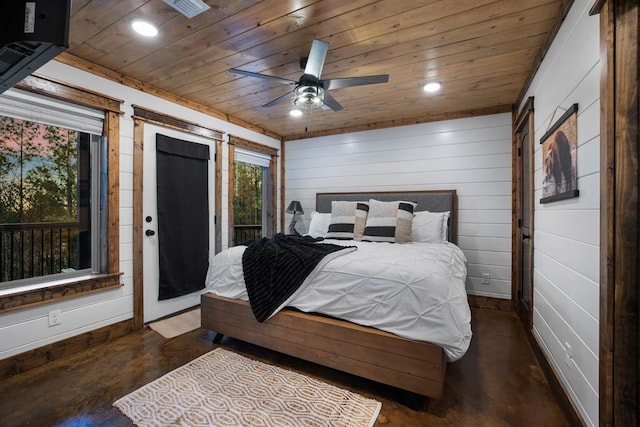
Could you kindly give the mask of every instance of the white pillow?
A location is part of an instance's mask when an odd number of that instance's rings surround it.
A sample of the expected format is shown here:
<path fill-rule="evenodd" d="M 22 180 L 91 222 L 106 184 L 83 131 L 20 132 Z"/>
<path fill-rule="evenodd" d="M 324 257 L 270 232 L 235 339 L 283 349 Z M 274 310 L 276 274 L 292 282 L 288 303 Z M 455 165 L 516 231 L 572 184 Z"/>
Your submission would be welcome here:
<path fill-rule="evenodd" d="M 309 229 L 307 234 L 315 238 L 320 237 L 324 237 L 327 233 L 331 218 L 331 213 L 320 213 L 316 211 L 312 211 L 310 216 L 310 220 Z"/>
<path fill-rule="evenodd" d="M 450 215 L 450 211 L 440 212 L 418 211 L 420 212 L 415 212 L 412 227 L 412 241 L 415 242 L 438 243 L 446 242 L 448 234 L 448 219 Z"/>

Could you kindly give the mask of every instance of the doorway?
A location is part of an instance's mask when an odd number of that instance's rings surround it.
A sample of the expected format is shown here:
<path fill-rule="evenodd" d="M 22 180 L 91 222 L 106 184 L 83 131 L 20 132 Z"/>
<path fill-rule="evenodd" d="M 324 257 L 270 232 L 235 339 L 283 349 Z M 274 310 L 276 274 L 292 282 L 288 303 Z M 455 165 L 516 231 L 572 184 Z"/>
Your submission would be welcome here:
<path fill-rule="evenodd" d="M 179 236 L 170 233 L 175 224 L 161 224 L 158 217 L 159 214 L 172 221 L 176 220 L 175 216 L 163 214 L 161 201 L 163 197 L 158 191 L 158 159 L 173 157 L 164 150 L 158 151 L 157 135 L 163 136 L 197 146 L 209 148 L 209 152 L 215 153 L 215 142 L 209 139 L 147 123 L 144 129 L 143 206 L 144 227 L 143 248 L 143 310 L 145 323 L 167 316 L 199 304 L 202 288 L 190 291 L 188 285 L 181 289 L 167 291 L 168 283 L 181 281 L 184 272 L 199 263 L 191 260 L 181 267 L 176 257 L 181 257 L 180 253 L 171 254 L 171 249 L 180 247 Z M 206 174 L 206 182 L 201 199 L 206 199 L 206 206 L 202 206 L 197 210 L 206 209 L 210 217 L 214 211 L 215 185 L 212 163 L 213 154 L 211 160 L 207 159 L 205 168 L 210 172 Z M 208 247 L 199 249 L 204 252 L 205 265 L 208 258 L 210 249 L 214 247 L 213 226 L 203 230 L 208 241 Z M 183 194 L 179 203 L 183 205 L 194 204 L 185 200 Z M 200 196 L 190 195 L 190 199 L 195 203 L 199 201 Z M 172 268 L 167 268 L 166 263 L 178 263 Z M 181 161 L 185 160 L 184 155 L 174 156 Z M 172 242 L 163 242 L 161 238 L 169 238 Z M 177 271 L 181 277 L 176 280 L 175 276 Z M 165 264 L 159 263 L 162 258 Z M 204 287 L 204 277 L 201 285 Z M 180 282 L 179 287 L 184 285 Z"/>
<path fill-rule="evenodd" d="M 527 100 L 524 107 L 518 116 L 514 125 L 514 179 L 515 187 L 514 196 L 514 213 L 513 256 L 512 299 L 515 309 L 527 331 L 531 331 L 533 318 L 533 170 L 533 151 L 534 135 L 533 118 L 533 96 Z"/>

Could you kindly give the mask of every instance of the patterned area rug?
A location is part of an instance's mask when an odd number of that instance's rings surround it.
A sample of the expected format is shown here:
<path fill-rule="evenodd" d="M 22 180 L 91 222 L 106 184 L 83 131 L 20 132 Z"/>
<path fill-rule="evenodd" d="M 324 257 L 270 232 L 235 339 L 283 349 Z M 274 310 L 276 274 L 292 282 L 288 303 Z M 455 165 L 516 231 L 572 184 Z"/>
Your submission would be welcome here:
<path fill-rule="evenodd" d="M 294 372 L 253 360 L 221 348 L 217 348 L 116 401 L 114 405 L 138 426 L 290 426 L 355 426 L 372 427 L 381 409 L 381 403 Z"/>

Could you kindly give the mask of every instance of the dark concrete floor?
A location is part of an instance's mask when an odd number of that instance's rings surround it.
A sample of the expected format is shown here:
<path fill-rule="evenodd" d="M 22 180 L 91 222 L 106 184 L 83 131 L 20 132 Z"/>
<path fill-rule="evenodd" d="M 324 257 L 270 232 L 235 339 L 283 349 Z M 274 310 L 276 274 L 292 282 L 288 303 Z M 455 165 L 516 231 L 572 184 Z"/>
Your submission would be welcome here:
<path fill-rule="evenodd" d="M 257 359 L 299 371 L 381 401 L 383 406 L 375 426 L 563 426 L 568 425 L 535 359 L 521 324 L 514 314 L 484 309 L 474 309 L 472 327 L 474 334 L 470 349 L 462 359 L 449 365 L 443 398 L 437 400 L 429 399 L 421 403 L 421 410 L 412 410 L 406 403 L 416 404 L 414 396 L 389 387 L 234 340 L 225 338 L 220 345 Z M 213 349 L 212 332 L 201 329 L 168 340 L 147 328 L 0 382 L 0 426 L 131 426 L 131 422 L 111 405 L 114 401 L 162 375 Z"/>

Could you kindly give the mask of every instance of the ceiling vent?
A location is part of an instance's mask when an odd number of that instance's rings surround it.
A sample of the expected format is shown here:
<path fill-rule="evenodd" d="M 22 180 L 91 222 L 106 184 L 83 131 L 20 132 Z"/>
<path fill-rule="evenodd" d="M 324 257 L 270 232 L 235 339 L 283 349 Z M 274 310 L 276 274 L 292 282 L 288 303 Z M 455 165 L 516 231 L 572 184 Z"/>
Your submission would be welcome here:
<path fill-rule="evenodd" d="M 164 2 L 172 7 L 185 16 L 190 19 L 211 8 L 207 4 L 200 0 L 163 0 Z"/>

